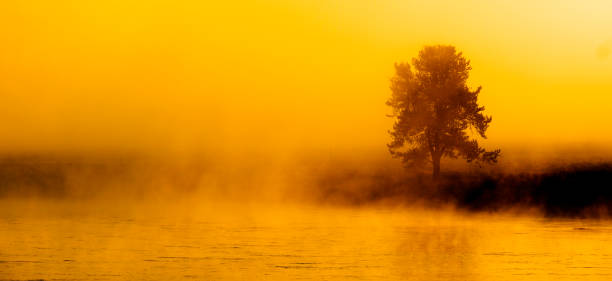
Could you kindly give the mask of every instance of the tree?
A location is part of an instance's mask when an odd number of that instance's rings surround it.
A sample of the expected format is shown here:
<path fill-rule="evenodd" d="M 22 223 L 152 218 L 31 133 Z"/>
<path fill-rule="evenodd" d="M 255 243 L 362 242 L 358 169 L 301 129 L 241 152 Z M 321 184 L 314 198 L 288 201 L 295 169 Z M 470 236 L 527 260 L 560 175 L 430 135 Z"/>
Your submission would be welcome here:
<path fill-rule="evenodd" d="M 477 99 L 482 87 L 472 91 L 466 84 L 471 69 L 470 61 L 463 57 L 462 52 L 457 52 L 454 46 L 436 45 L 438 46 L 425 46 L 412 61 L 412 66 L 408 63 L 396 63 L 394 76 L 390 86 L 392 94 L 386 104 L 394 108 L 391 117 L 396 120 L 391 131 L 392 141 L 387 145 L 393 157 L 401 158 L 406 166 L 420 166 L 431 160 L 434 179 L 439 178 L 441 157 L 464 158 L 468 162 L 496 163 L 501 150 L 487 151 L 478 144 L 477 140 L 471 138 L 467 131 L 484 138 L 492 118 L 483 114 L 484 107 L 478 105 Z"/>

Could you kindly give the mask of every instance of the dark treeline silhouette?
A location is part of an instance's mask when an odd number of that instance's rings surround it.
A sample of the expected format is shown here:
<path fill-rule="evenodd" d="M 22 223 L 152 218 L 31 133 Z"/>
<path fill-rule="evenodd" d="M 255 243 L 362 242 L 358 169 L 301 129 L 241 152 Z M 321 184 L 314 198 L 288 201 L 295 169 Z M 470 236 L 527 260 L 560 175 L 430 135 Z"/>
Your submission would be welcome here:
<path fill-rule="evenodd" d="M 168 186 L 177 191 L 185 191 L 194 190 L 205 167 L 181 166 L 143 160 L 137 157 L 127 156 L 112 157 L 51 155 L 16 155 L 14 156 L 0 156 L 0 198 L 11 197 L 75 198 L 93 198 L 108 195 L 114 198 L 139 198 L 147 194 L 158 192 L 161 187 Z"/>
<path fill-rule="evenodd" d="M 513 168 L 496 166 L 489 169 L 466 169 L 457 163 L 451 166 L 435 181 L 427 173 L 408 173 L 389 159 L 373 156 L 357 159 L 342 157 L 325 158 L 319 155 L 313 158 L 293 163 L 291 167 L 281 172 L 283 181 L 275 181 L 284 199 L 338 205 L 346 204 L 357 206 L 372 204 L 418 206 L 433 208 L 442 208 L 453 206 L 461 210 L 476 212 L 530 211 L 536 209 L 550 217 L 583 217 L 612 216 L 612 162 L 604 162 L 566 165 L 540 169 L 536 172 L 528 168 L 510 173 Z M 0 198 L 33 197 L 65 199 L 108 198 L 118 199 L 145 198 L 158 194 L 171 195 L 175 193 L 160 193 L 164 187 L 183 196 L 190 196 L 199 189 L 222 188 L 220 192 L 206 193 L 207 198 L 222 199 L 234 193 L 242 196 L 230 197 L 237 200 L 257 197 L 274 187 L 269 186 L 268 176 L 278 175 L 279 170 L 257 170 L 250 167 L 241 169 L 236 173 L 221 174 L 211 166 L 200 163 L 184 165 L 125 159 L 102 159 L 96 160 L 65 157 L 0 157 Z M 255 174 L 248 176 L 246 170 L 252 170 Z M 169 201 L 174 196 L 162 196 Z M 535 163 L 541 168 L 547 165 Z"/>
<path fill-rule="evenodd" d="M 44 156 L 35 155 L 31 156 L 18 155 L 11 157 L 4 156 L 0 157 L 0 197 L 11 196 L 40 196 L 50 198 L 59 198 L 75 194 L 87 196 L 95 196 L 101 191 L 100 186 L 126 180 L 131 166 L 125 161 L 115 161 L 109 162 L 83 159 L 76 157 L 66 157 Z"/>
<path fill-rule="evenodd" d="M 450 205 L 462 210 L 494 212 L 512 210 L 528 210 L 537 209 L 547 216 L 554 217 L 589 217 L 612 216 L 612 163 L 592 163 L 590 164 L 573 164 L 538 173 L 471 173 L 467 172 L 444 173 L 438 181 L 432 181 L 429 176 L 399 174 L 382 170 L 372 173 L 352 171 L 322 175 L 317 182 L 321 189 L 318 200 L 348 203 L 358 205 L 392 201 L 409 204 L 418 202 L 430 207 L 444 207 Z"/>

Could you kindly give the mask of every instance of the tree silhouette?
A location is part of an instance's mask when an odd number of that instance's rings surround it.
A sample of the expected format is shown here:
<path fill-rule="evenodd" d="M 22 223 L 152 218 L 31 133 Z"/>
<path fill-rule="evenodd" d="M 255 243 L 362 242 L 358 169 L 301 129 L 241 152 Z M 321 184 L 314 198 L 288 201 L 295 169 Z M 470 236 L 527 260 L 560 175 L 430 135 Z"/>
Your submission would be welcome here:
<path fill-rule="evenodd" d="M 484 107 L 478 105 L 477 99 L 482 87 L 472 91 L 466 84 L 471 69 L 470 61 L 463 57 L 462 52 L 457 52 L 454 46 L 436 45 L 438 46 L 425 46 L 412 61 L 413 71 L 409 63 L 395 63 L 395 76 L 391 80 L 392 97 L 386 103 L 393 108 L 393 117 L 395 122 L 391 131 L 392 142 L 387 145 L 393 157 L 401 158 L 406 166 L 420 166 L 431 160 L 433 171 L 433 177 L 438 178 L 440 174 L 440 160 L 443 156 L 453 158 L 463 157 L 469 162 L 478 161 L 486 163 L 496 163 L 501 150 L 487 151 L 478 145 L 477 140 L 470 138 L 467 131 L 475 132 L 483 138 L 492 118 L 483 114 Z"/>

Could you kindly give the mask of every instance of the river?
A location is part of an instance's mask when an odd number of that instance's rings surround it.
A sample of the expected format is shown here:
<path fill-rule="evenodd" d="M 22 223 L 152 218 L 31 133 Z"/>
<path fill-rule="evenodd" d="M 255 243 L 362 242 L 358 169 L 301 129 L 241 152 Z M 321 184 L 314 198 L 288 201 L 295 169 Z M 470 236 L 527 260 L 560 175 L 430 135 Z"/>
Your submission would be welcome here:
<path fill-rule="evenodd" d="M 612 276 L 612 226 L 607 220 L 585 220 L 553 219 L 524 215 L 459 214 L 449 211 L 426 211 L 402 208 L 364 208 L 239 204 L 168 207 L 133 207 L 101 208 L 82 203 L 77 205 L 60 203 L 6 202 L 0 213 L 0 280 L 277 280 L 586 280 L 610 280 Z"/>

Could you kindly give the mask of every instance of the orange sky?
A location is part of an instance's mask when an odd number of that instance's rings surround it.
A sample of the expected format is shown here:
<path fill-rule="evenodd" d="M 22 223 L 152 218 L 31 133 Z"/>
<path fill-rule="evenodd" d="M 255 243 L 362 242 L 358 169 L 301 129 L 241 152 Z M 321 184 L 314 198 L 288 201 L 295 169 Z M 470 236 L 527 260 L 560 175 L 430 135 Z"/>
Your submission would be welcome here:
<path fill-rule="evenodd" d="M 483 85 L 480 101 L 493 117 L 487 145 L 549 143 L 561 144 L 584 143 L 605 144 L 612 141 L 612 3 L 604 1 L 460 1 L 378 1 L 361 0 L 343 1 L 270 0 L 250 1 L 169 1 L 5 1 L 0 4 L 0 97 L 0 148 L 7 150 L 105 149 L 182 151 L 319 147 L 332 148 L 385 147 L 391 120 L 384 115 L 390 112 L 384 104 L 389 95 L 388 85 L 395 61 L 410 60 L 424 44 L 453 44 L 472 61 L 471 86 Z"/>

